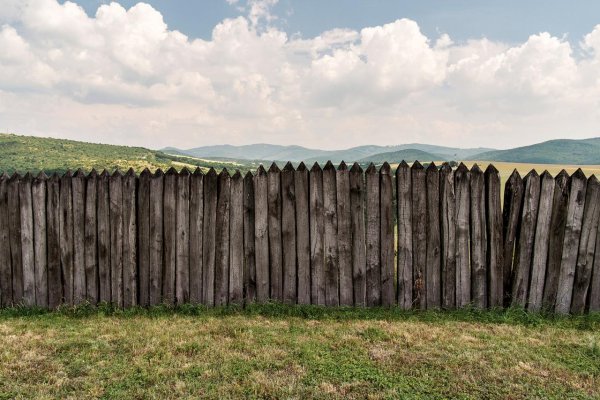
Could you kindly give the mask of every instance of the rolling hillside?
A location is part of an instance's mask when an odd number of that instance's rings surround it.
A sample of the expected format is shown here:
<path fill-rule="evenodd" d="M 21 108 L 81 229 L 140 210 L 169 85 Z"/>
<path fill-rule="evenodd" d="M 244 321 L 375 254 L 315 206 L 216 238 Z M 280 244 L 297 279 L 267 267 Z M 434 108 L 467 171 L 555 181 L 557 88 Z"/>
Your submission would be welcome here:
<path fill-rule="evenodd" d="M 386 161 L 390 163 L 398 163 L 403 160 L 410 162 L 417 160 L 422 162 L 439 161 L 446 161 L 447 157 L 443 155 L 430 153 L 425 151 L 414 149 L 406 149 L 393 152 L 381 153 L 366 157 L 358 161 L 364 163 L 372 162 L 376 164 L 380 164 Z"/>

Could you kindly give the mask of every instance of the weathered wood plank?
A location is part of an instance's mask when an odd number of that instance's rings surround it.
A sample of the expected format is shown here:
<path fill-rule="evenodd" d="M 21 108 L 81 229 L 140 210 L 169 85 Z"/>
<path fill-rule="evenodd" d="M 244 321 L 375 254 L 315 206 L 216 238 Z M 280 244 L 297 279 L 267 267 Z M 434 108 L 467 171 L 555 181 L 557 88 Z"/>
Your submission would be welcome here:
<path fill-rule="evenodd" d="M 427 223 L 426 234 L 426 280 L 427 309 L 439 309 L 441 305 L 441 265 L 440 200 L 439 173 L 436 165 L 431 161 L 426 170 L 426 225 Z"/>
<path fill-rule="evenodd" d="M 397 237 L 397 301 L 400 308 L 406 310 L 412 308 L 413 300 L 413 250 L 412 227 L 412 188 L 411 171 L 409 165 L 403 160 L 399 165 L 396 171 L 397 215 L 398 232 Z"/>
<path fill-rule="evenodd" d="M 146 167 L 139 176 L 139 182 L 137 190 L 137 210 L 138 242 L 138 291 L 139 295 L 138 300 L 138 304 L 143 307 L 150 306 L 150 220 L 150 184 L 152 177 L 151 173 Z"/>
<path fill-rule="evenodd" d="M 281 192 L 280 169 L 274 162 L 269 169 L 267 174 L 268 188 L 268 225 L 269 247 L 270 273 L 270 300 L 283 301 L 283 294 L 282 247 L 281 220 Z"/>
<path fill-rule="evenodd" d="M 176 258 L 177 238 L 177 185 L 178 173 L 172 166 L 165 174 L 164 180 L 163 213 L 163 223 L 164 237 L 163 241 L 164 251 L 164 261 L 162 277 L 162 302 L 171 305 L 175 303 Z"/>
<path fill-rule="evenodd" d="M 177 177 L 176 221 L 176 263 L 175 298 L 178 305 L 188 303 L 190 299 L 190 197 L 190 173 L 188 169 L 184 167 Z"/>
<path fill-rule="evenodd" d="M 149 305 L 157 305 L 161 303 L 162 299 L 162 273 L 164 260 L 163 253 L 164 255 L 163 243 L 164 239 L 163 232 L 164 178 L 164 174 L 162 170 L 158 169 L 152 177 L 150 181 L 150 207 L 149 211 L 150 217 L 150 224 L 149 233 L 150 237 L 149 248 Z"/>
<path fill-rule="evenodd" d="M 85 176 L 82 170 L 78 169 L 72 179 L 73 209 L 73 301 L 75 305 L 85 302 L 86 293 L 85 270 L 85 186 L 86 188 Z"/>
<path fill-rule="evenodd" d="M 228 301 L 230 260 L 230 251 L 229 247 L 230 239 L 230 219 L 231 197 L 231 176 L 225 167 L 218 176 L 218 193 L 216 213 L 216 220 L 215 241 L 216 245 L 215 252 L 215 306 L 227 305 Z"/>
<path fill-rule="evenodd" d="M 589 303 L 588 312 L 600 312 L 600 224 L 598 230 L 596 237 L 596 241 L 593 271 L 592 280 L 590 288 Z"/>
<path fill-rule="evenodd" d="M 211 168 L 204 177 L 204 210 L 203 249 L 203 286 L 204 304 L 208 306 L 214 306 L 215 302 L 215 254 L 216 246 L 215 242 L 218 187 L 218 178 L 215 170 Z"/>
<path fill-rule="evenodd" d="M 9 178 L 5 172 L 0 175 L 0 303 L 4 308 L 13 304 L 12 291 L 12 274 L 10 248 L 9 223 L 8 188 L 8 182 Z"/>
<path fill-rule="evenodd" d="M 32 183 L 32 200 L 33 216 L 34 238 L 35 279 L 35 292 L 36 306 L 44 308 L 48 308 L 48 288 L 47 257 L 47 240 L 46 217 L 47 213 L 46 206 L 46 186 L 47 176 L 41 171 Z"/>
<path fill-rule="evenodd" d="M 354 305 L 358 307 L 362 307 L 366 306 L 366 251 L 365 236 L 366 232 L 365 221 L 365 193 L 363 171 L 358 163 L 354 163 L 350 171 L 349 181 L 350 189 L 351 230 L 352 232 L 352 265 L 353 281 Z"/>
<path fill-rule="evenodd" d="M 351 242 L 352 238 L 351 225 L 350 183 L 349 172 L 346 164 L 342 160 L 336 173 L 337 223 L 337 237 L 338 257 L 339 279 L 339 301 L 341 306 L 352 306 L 354 302 L 353 295 L 352 268 L 352 255 Z"/>
<path fill-rule="evenodd" d="M 512 305 L 515 306 L 525 307 L 528 296 L 528 288 L 531 269 L 536 226 L 537 222 L 538 211 L 540 192 L 540 178 L 536 171 L 532 170 L 523 180 L 524 184 L 523 207 L 521 216 L 520 229 L 518 236 L 518 242 L 516 248 L 516 255 L 515 264 L 513 269 L 512 288 Z"/>
<path fill-rule="evenodd" d="M 98 211 L 97 209 L 98 227 L 98 273 L 99 295 L 99 301 L 107 303 L 111 301 L 111 264 L 110 215 L 110 194 L 109 183 L 110 177 L 108 172 L 104 170 L 99 177 L 98 182 L 97 191 Z"/>
<path fill-rule="evenodd" d="M 310 198 L 309 211 L 310 217 L 311 279 L 311 303 L 317 305 L 325 305 L 325 286 L 324 263 L 324 217 L 323 194 L 323 173 L 319 164 L 315 162 L 310 171 L 309 180 L 309 192 Z"/>
<path fill-rule="evenodd" d="M 61 266 L 63 286 L 63 302 L 69 305 L 73 305 L 74 278 L 73 275 L 73 251 L 74 241 L 73 234 L 74 224 L 73 217 L 72 174 L 69 170 L 62 178 L 61 176 L 60 193 L 60 242 Z"/>
<path fill-rule="evenodd" d="M 552 214 L 550 228 L 549 252 L 548 257 L 547 270 L 545 279 L 543 299 L 543 308 L 546 310 L 554 310 L 555 307 L 563 245 L 564 236 L 569 198 L 569 185 L 570 179 L 566 171 L 562 170 L 555 178 L 555 182 L 552 205 Z"/>
<path fill-rule="evenodd" d="M 93 305 L 97 304 L 99 299 L 98 284 L 98 231 L 97 198 L 98 176 L 96 170 L 92 170 L 87 177 L 86 184 L 85 215 L 84 244 L 84 253 L 85 263 L 84 267 L 86 286 L 86 299 Z"/>
<path fill-rule="evenodd" d="M 269 252 L 268 215 L 268 185 L 267 174 L 262 165 L 260 165 L 254 178 L 254 200 L 255 222 L 255 257 L 256 279 L 256 302 L 263 303 L 269 300 L 270 294 Z"/>
<path fill-rule="evenodd" d="M 595 248 L 598 229 L 598 223 L 600 216 L 600 183 L 596 177 L 592 175 L 587 181 L 586 197 L 579 246 L 571 305 L 571 313 L 576 314 L 582 314 L 585 310 L 588 297 L 588 293 L 592 278 Z"/>
<path fill-rule="evenodd" d="M 381 286 L 380 241 L 380 196 L 379 175 L 374 165 L 371 163 L 365 172 L 366 200 L 366 292 L 367 306 L 379 306 L 381 303 Z"/>
<path fill-rule="evenodd" d="M 244 277 L 243 273 L 244 251 L 244 236 L 243 220 L 244 216 L 244 183 L 243 178 L 240 172 L 237 170 L 231 178 L 230 221 L 230 260 L 229 283 L 229 304 L 243 305 L 243 301 Z"/>
<path fill-rule="evenodd" d="M 442 288 L 441 306 L 445 309 L 454 309 L 456 305 L 456 205 L 455 186 L 453 170 L 448 163 L 444 163 L 440 171 L 440 208 L 441 230 L 441 244 L 442 248 L 441 255 L 441 282 Z"/>
<path fill-rule="evenodd" d="M 256 276 L 255 217 L 255 208 L 254 177 L 252 172 L 248 171 L 244 177 L 243 188 L 243 224 L 244 246 L 243 274 L 244 284 L 244 303 L 252 303 L 256 301 L 256 287 L 257 283 Z"/>
<path fill-rule="evenodd" d="M 23 304 L 27 306 L 35 306 L 35 269 L 33 220 L 32 195 L 31 190 L 32 178 L 29 172 L 21 179 L 19 186 L 19 199 L 20 209 L 21 231 L 22 266 L 23 270 Z"/>
<path fill-rule="evenodd" d="M 190 288 L 190 302 L 193 304 L 201 304 L 203 297 L 203 263 L 203 237 L 204 223 L 203 214 L 204 205 L 203 188 L 203 181 L 204 175 L 199 167 L 197 168 L 190 178 L 190 230 L 189 234 L 190 242 L 190 270 L 189 274 Z"/>
<path fill-rule="evenodd" d="M 503 229 L 502 208 L 500 198 L 501 183 L 499 172 L 494 166 L 490 164 L 485 171 L 485 202 L 486 218 L 487 240 L 487 268 L 488 306 L 492 308 L 501 308 L 503 305 L 504 292 L 503 261 Z"/>
<path fill-rule="evenodd" d="M 281 172 L 282 222 L 282 244 L 283 266 L 283 301 L 288 304 L 295 304 L 297 301 L 297 291 L 296 238 L 295 198 L 295 189 L 294 178 L 295 172 L 294 168 L 289 161 Z"/>
<path fill-rule="evenodd" d="M 413 258 L 413 302 L 418 308 L 423 309 L 427 307 L 426 284 L 427 233 L 427 227 L 426 220 L 427 216 L 426 175 L 424 168 L 417 160 L 411 167 L 412 195 L 412 212 Z"/>
<path fill-rule="evenodd" d="M 323 169 L 323 194 L 324 216 L 324 250 L 325 262 L 324 266 L 325 272 L 325 302 L 327 306 L 339 306 L 339 258 L 337 238 L 337 233 L 338 219 L 337 221 L 336 170 L 332 163 L 329 160 Z"/>
<path fill-rule="evenodd" d="M 540 176 L 541 184 L 537 221 L 535 235 L 529 292 L 527 307 L 530 311 L 537 312 L 541 310 L 544 284 L 548 257 L 550 227 L 552 212 L 552 205 L 555 183 L 553 177 L 546 171 Z"/>
<path fill-rule="evenodd" d="M 470 304 L 471 300 L 471 280 L 470 257 L 469 245 L 470 235 L 470 174 L 465 164 L 461 163 L 455 172 L 456 215 L 456 306 L 461 308 Z"/>
<path fill-rule="evenodd" d="M 395 259 L 394 244 L 395 239 L 394 234 L 393 190 L 391 169 L 388 163 L 385 161 L 379 171 L 380 175 L 380 240 L 381 278 L 381 306 L 392 306 L 395 302 L 396 298 L 395 289 L 395 268 L 394 263 Z"/>
<path fill-rule="evenodd" d="M 506 306 L 510 305 L 512 298 L 512 284 L 513 266 L 515 255 L 515 251 L 519 230 L 519 225 L 523 201 L 524 186 L 523 181 L 516 168 L 507 181 L 505 185 L 503 208 L 503 285 L 504 289 L 503 300 L 503 305 Z"/>
<path fill-rule="evenodd" d="M 472 281 L 471 285 L 472 291 L 471 296 L 474 307 L 479 308 L 487 308 L 487 276 L 486 253 L 487 247 L 485 211 L 485 188 L 483 171 L 475 164 L 471 169 L 470 173 L 471 193 L 471 238 L 470 242 L 471 256 L 471 277 Z"/>
<path fill-rule="evenodd" d="M 311 304 L 311 298 L 310 247 L 309 203 L 309 180 L 308 171 L 304 163 L 301 162 L 297 168 L 294 175 L 294 180 L 296 207 L 296 229 L 297 251 L 297 277 L 298 281 L 297 286 L 297 298 L 298 304 Z"/>
<path fill-rule="evenodd" d="M 561 314 L 569 314 L 573 291 L 573 286 L 577 262 L 578 250 L 582 226 L 586 193 L 586 178 L 582 170 L 578 169 L 570 178 L 570 186 L 569 201 L 567 212 L 559 278 L 558 283 L 555 312 Z"/>
<path fill-rule="evenodd" d="M 111 297 L 111 303 L 118 307 L 123 307 L 123 182 L 123 177 L 120 171 L 116 170 L 109 178 L 110 210 L 110 257 Z"/>
<path fill-rule="evenodd" d="M 48 292 L 48 308 L 55 309 L 62 303 L 63 293 L 63 289 L 61 275 L 60 235 L 60 177 L 55 173 L 47 181 L 46 217 L 47 233 L 47 242 Z"/>
<path fill-rule="evenodd" d="M 136 188 L 137 182 L 136 175 L 133 169 L 129 169 L 123 179 L 123 303 L 124 307 L 131 307 L 138 304 L 137 297 L 137 225 L 136 216 L 137 212 L 136 205 Z"/>

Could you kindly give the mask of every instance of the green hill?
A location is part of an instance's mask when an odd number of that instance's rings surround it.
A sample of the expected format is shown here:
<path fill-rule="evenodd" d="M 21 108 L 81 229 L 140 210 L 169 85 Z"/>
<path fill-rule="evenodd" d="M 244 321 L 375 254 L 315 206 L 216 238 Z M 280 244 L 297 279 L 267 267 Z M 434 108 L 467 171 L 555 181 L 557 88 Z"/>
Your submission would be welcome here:
<path fill-rule="evenodd" d="M 430 153 L 428 152 L 416 149 L 405 149 L 397 151 L 381 153 L 369 156 L 359 160 L 360 163 L 372 162 L 376 164 L 380 164 L 386 161 L 390 163 L 398 163 L 404 160 L 408 162 L 412 162 L 418 160 L 422 162 L 439 161 L 446 161 L 447 157 L 442 155 Z"/>

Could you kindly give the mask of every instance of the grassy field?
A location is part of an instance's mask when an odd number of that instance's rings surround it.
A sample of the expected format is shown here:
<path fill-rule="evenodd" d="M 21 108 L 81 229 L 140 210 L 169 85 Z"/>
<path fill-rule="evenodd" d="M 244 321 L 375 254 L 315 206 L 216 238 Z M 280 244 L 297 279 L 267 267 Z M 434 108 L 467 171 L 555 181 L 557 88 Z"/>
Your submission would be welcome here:
<path fill-rule="evenodd" d="M 565 318 L 530 315 L 518 310 L 478 312 L 473 310 L 454 312 L 403 312 L 395 309 L 385 310 L 331 309 L 266 305 L 243 309 L 205 309 L 197 308 L 115 311 L 108 308 L 89 308 L 66 309 L 51 313 L 21 309 L 0 310 L 0 398 L 299 398 L 373 398 L 510 398 L 600 398 L 600 315 Z"/>

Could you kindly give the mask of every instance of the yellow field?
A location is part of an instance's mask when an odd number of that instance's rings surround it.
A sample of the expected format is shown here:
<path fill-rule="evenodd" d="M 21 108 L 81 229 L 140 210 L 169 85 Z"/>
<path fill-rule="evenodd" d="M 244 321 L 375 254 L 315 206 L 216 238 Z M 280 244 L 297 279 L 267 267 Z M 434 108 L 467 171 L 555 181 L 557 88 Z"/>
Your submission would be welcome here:
<path fill-rule="evenodd" d="M 516 168 L 523 178 L 528 172 L 534 169 L 540 174 L 546 170 L 555 177 L 563 168 L 567 173 L 571 174 L 579 168 L 581 168 L 585 175 L 589 177 L 594 174 L 596 177 L 600 177 L 600 165 L 570 165 L 548 164 L 537 164 L 519 163 L 499 162 L 477 161 L 469 161 L 464 163 L 470 168 L 476 162 L 484 171 L 491 162 L 497 169 L 500 173 L 502 180 L 505 181 Z"/>

